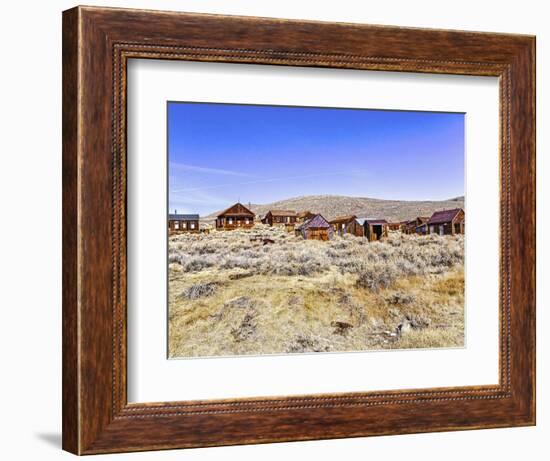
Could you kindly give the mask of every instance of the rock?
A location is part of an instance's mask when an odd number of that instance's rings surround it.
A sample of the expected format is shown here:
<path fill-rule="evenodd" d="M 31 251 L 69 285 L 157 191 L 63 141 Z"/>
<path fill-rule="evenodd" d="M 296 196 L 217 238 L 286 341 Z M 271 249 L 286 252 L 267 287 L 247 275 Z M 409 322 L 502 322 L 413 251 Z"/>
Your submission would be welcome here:
<path fill-rule="evenodd" d="M 339 321 L 333 321 L 330 325 L 336 329 L 332 332 L 335 334 L 341 335 L 342 336 L 346 336 L 353 327 L 353 325 L 347 322 Z"/>
<path fill-rule="evenodd" d="M 396 333 L 395 334 L 400 337 L 401 336 L 409 333 L 412 329 L 411 323 L 408 321 L 404 321 L 404 322 L 398 325 L 396 329 Z"/>
<path fill-rule="evenodd" d="M 238 272 L 236 273 L 230 274 L 228 278 L 231 280 L 237 280 L 245 278 L 251 277 L 253 274 L 249 272 Z"/>
<path fill-rule="evenodd" d="M 245 341 L 255 336 L 257 326 L 254 320 L 255 314 L 247 313 L 238 327 L 231 330 L 231 334 L 236 342 L 240 342 Z"/>
<path fill-rule="evenodd" d="M 180 298 L 192 300 L 199 299 L 197 298 L 212 296 L 218 290 L 219 283 L 215 282 L 207 282 L 205 283 L 199 283 L 191 286 L 187 288 L 180 294 Z"/>
<path fill-rule="evenodd" d="M 330 351 L 330 346 L 324 346 L 316 339 L 303 336 L 298 336 L 290 346 L 288 347 L 287 352 L 292 353 L 322 352 L 326 352 Z"/>
<path fill-rule="evenodd" d="M 231 312 L 235 312 L 243 310 L 248 314 L 255 316 L 257 312 L 256 306 L 259 304 L 249 297 L 241 296 L 230 300 L 223 304 L 217 313 L 210 316 L 218 321 L 226 318 Z"/>

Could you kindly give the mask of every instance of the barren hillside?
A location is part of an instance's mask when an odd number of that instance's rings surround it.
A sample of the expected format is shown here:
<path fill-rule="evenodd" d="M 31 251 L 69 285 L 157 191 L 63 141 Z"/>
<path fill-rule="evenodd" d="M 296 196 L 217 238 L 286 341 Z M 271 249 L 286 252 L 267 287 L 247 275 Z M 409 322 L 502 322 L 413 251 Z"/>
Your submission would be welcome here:
<path fill-rule="evenodd" d="M 418 216 L 430 216 L 434 211 L 446 209 L 464 208 L 464 197 L 458 197 L 443 201 L 410 201 L 386 200 L 362 197 L 353 197 L 329 195 L 319 195 L 317 196 L 304 196 L 292 198 L 267 204 L 250 204 L 251 210 L 258 215 L 265 215 L 269 210 L 278 209 L 282 210 L 309 211 L 320 213 L 329 220 L 337 216 L 354 214 L 359 217 L 384 218 L 390 221 L 400 221 L 412 219 Z M 206 222 L 215 219 L 217 212 L 203 218 Z"/>

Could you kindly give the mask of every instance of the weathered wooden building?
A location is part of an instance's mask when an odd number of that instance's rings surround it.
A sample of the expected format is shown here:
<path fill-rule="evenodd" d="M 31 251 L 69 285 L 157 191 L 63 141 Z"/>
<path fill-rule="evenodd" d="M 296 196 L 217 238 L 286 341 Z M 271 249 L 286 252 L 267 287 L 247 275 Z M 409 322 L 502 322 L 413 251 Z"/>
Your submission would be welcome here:
<path fill-rule="evenodd" d="M 465 228 L 465 215 L 464 210 L 460 208 L 438 211 L 431 216 L 428 222 L 428 233 L 431 234 L 445 235 L 464 234 Z"/>
<path fill-rule="evenodd" d="M 406 222 L 390 222 L 389 221 L 388 226 L 389 231 L 403 231 L 404 227 L 405 229 Z"/>
<path fill-rule="evenodd" d="M 255 214 L 246 207 L 240 203 L 236 203 L 218 215 L 216 221 L 216 229 L 223 230 L 230 230 L 242 228 L 250 228 L 254 226 Z"/>
<path fill-rule="evenodd" d="M 427 223 L 430 217 L 418 217 L 414 219 L 407 222 L 405 228 L 405 233 L 410 234 L 421 234 L 423 235 L 427 233 Z"/>
<path fill-rule="evenodd" d="M 292 210 L 270 210 L 265 216 L 262 221 L 265 224 L 272 226 L 292 226 L 296 224 L 297 220 L 297 213 Z"/>
<path fill-rule="evenodd" d="M 337 234 L 341 236 L 347 234 L 353 235 L 359 237 L 364 237 L 364 229 L 362 225 L 357 221 L 357 217 L 354 215 L 348 215 L 346 216 L 340 216 L 330 221 L 330 223 Z"/>
<path fill-rule="evenodd" d="M 375 241 L 379 240 L 388 236 L 388 222 L 384 219 L 372 219 L 368 218 L 363 221 L 364 233 L 365 237 L 370 241 Z"/>
<path fill-rule="evenodd" d="M 175 214 L 169 214 L 168 219 L 168 228 L 170 233 L 187 232 L 198 233 L 200 229 L 199 220 L 199 214 L 177 214 L 177 210 Z"/>
<path fill-rule="evenodd" d="M 320 240 L 326 241 L 332 239 L 333 235 L 333 229 L 329 222 L 321 215 L 317 214 L 297 227 L 295 230 L 296 236 L 301 236 L 305 239 Z"/>
<path fill-rule="evenodd" d="M 310 211 L 305 211 L 297 213 L 297 223 L 303 223 L 312 218 L 315 217 L 315 213 L 313 213 Z"/>

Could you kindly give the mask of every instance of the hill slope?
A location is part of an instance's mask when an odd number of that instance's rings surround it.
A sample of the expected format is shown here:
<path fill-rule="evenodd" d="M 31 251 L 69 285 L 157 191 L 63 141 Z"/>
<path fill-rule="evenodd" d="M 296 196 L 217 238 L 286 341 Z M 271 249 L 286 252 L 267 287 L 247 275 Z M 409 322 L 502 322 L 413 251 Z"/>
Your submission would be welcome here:
<path fill-rule="evenodd" d="M 412 219 L 418 216 L 430 216 L 434 211 L 464 207 L 464 196 L 442 201 L 406 201 L 377 199 L 362 197 L 354 197 L 327 195 L 319 195 L 317 196 L 304 196 L 291 198 L 267 204 L 251 204 L 250 208 L 255 214 L 264 216 L 269 210 L 294 210 L 298 212 L 309 210 L 313 212 L 322 214 L 326 219 L 333 219 L 337 216 L 354 214 L 359 217 L 384 218 L 390 221 L 400 221 Z M 200 219 L 208 221 L 215 219 L 217 212 Z"/>

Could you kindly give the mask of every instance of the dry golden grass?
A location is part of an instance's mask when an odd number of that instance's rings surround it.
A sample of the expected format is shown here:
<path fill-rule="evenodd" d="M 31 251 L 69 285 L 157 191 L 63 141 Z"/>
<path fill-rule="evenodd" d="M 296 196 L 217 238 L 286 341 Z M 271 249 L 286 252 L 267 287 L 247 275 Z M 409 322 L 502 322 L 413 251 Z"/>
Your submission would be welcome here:
<path fill-rule="evenodd" d="M 273 354 L 305 352 L 356 351 L 375 349 L 406 348 L 457 347 L 464 344 L 464 298 L 463 243 L 461 237 L 414 237 L 395 235 L 386 242 L 369 244 L 366 240 L 353 237 L 325 242 L 302 241 L 280 229 L 260 229 L 275 240 L 276 244 L 263 246 L 249 241 L 250 232 L 214 232 L 208 236 L 178 236 L 170 239 L 169 323 L 169 352 L 171 357 L 184 357 Z M 369 283 L 358 283 L 358 279 L 366 279 Z"/>

